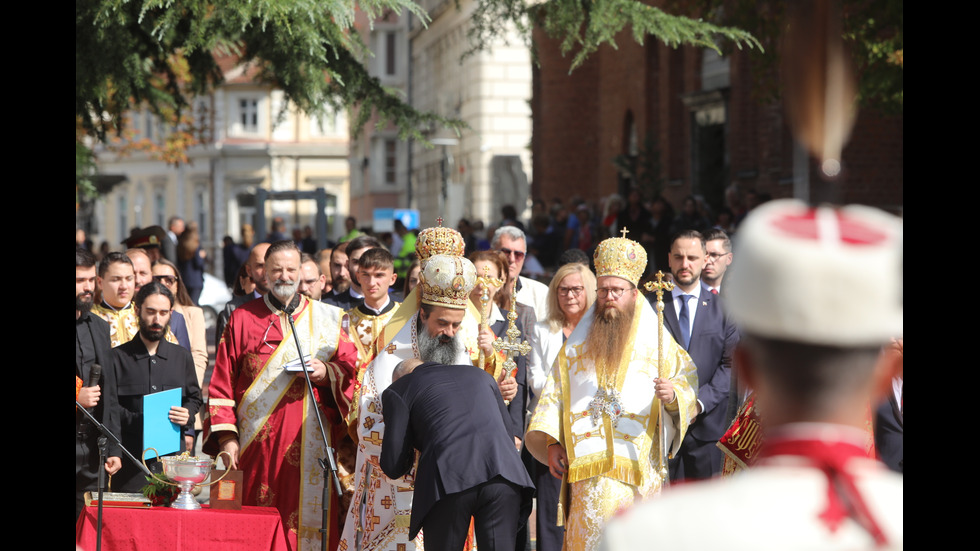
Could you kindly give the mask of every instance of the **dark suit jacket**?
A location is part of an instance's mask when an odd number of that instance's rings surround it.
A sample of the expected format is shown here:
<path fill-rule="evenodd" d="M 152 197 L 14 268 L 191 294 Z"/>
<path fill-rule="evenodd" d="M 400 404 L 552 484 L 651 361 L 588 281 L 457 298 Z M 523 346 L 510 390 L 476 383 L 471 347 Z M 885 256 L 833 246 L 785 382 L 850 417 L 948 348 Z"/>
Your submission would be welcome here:
<path fill-rule="evenodd" d="M 445 365 L 426 363 L 417 367 L 414 372 L 392 383 L 382 395 L 385 430 L 380 463 L 382 469 L 389 478 L 399 478 L 411 470 L 417 448 L 421 453 L 417 468 L 410 526 L 410 538 L 416 537 L 427 514 L 435 503 L 446 496 L 473 488 L 498 476 L 530 490 L 534 487 L 515 447 L 508 425 L 510 417 L 492 377 L 482 370 L 470 365 Z"/>
<path fill-rule="evenodd" d="M 717 440 L 721 438 L 728 427 L 725 419 L 730 387 L 733 352 L 739 338 L 733 321 L 724 312 L 723 299 L 713 293 L 702 283 L 688 351 L 697 368 L 699 385 L 697 396 L 704 406 L 704 410 L 690 427 L 687 434 L 703 441 Z M 681 341 L 680 326 L 672 298 L 665 293 L 664 325 L 680 345 Z M 652 293 L 647 296 L 652 303 L 656 303 L 656 296 Z"/>
<path fill-rule="evenodd" d="M 904 467 L 903 443 L 904 439 L 903 422 L 903 413 L 893 393 L 889 393 L 889 398 L 876 409 L 874 420 L 874 432 L 876 449 L 882 461 L 891 469 L 902 474 Z"/>
<path fill-rule="evenodd" d="M 252 293 L 246 295 L 233 297 L 232 300 L 226 303 L 224 309 L 219 313 L 216 321 L 215 344 L 217 346 L 221 339 L 225 328 L 231 315 L 234 311 L 238 307 L 250 301 L 256 299 Z"/>
<path fill-rule="evenodd" d="M 530 398 L 527 388 L 527 356 L 516 356 L 517 372 L 515 376 L 518 386 L 518 392 L 507 407 L 510 415 L 509 427 L 513 436 L 523 439 L 525 428 L 525 417 L 527 413 L 527 405 Z M 519 337 L 521 341 L 533 338 L 533 330 L 536 320 L 533 308 L 522 304 L 517 304 L 518 318 L 514 321 L 521 333 Z M 508 310 L 500 310 L 506 321 L 497 321 L 490 326 L 491 331 L 498 337 L 506 338 L 506 332 L 509 325 L 507 318 Z"/>
<path fill-rule="evenodd" d="M 363 302 L 363 298 L 353 298 L 349 289 L 341 293 L 335 293 L 332 291 L 323 295 L 320 300 L 329 305 L 337 307 L 346 312 L 357 306 Z"/>
<path fill-rule="evenodd" d="M 102 368 L 102 373 L 98 383 L 101 390 L 100 402 L 93 408 L 93 416 L 120 438 L 120 421 L 117 410 L 118 406 L 115 377 L 113 367 L 108 323 L 99 316 L 86 312 L 76 323 L 76 339 L 87 341 L 81 345 L 88 347 L 90 342 L 95 352 L 95 360 Z M 76 352 L 76 375 L 83 381 L 83 385 L 88 386 L 90 377 L 90 366 L 79 364 L 78 352 Z M 76 431 L 90 423 L 82 413 L 76 411 Z M 108 456 L 119 456 L 120 452 L 114 442 L 109 438 Z M 89 434 L 94 435 L 99 431 L 93 428 L 88 428 Z"/>

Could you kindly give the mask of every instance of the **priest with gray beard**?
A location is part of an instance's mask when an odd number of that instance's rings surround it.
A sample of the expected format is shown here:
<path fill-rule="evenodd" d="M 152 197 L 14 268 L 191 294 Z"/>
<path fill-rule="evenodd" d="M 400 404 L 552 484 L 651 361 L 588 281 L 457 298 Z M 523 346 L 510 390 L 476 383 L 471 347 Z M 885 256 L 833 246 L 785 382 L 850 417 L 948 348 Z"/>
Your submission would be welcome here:
<path fill-rule="evenodd" d="M 443 334 L 431 335 L 427 329 L 425 320 L 432 314 L 426 314 L 427 309 L 423 305 L 418 321 L 418 344 L 420 361 L 448 365 L 454 364 L 460 355 L 465 352 L 458 333 L 453 335 Z"/>
<path fill-rule="evenodd" d="M 366 369 L 349 418 L 349 426 L 358 446 L 355 470 L 354 494 L 339 546 L 368 550 L 404 548 L 410 550 L 415 548 L 416 537 L 410 537 L 409 522 L 412 511 L 414 472 L 393 479 L 388 477 L 378 468 L 377 459 L 381 455 L 386 426 L 383 414 L 382 393 L 391 383 L 394 370 L 401 361 L 412 358 L 453 367 L 472 365 L 471 358 L 478 341 L 476 319 L 467 313 L 469 294 L 476 282 L 476 269 L 468 259 L 454 254 L 435 254 L 422 260 L 419 289 L 420 299 L 419 309 L 409 317 Z M 403 307 L 411 309 L 415 305 L 407 302 Z"/>

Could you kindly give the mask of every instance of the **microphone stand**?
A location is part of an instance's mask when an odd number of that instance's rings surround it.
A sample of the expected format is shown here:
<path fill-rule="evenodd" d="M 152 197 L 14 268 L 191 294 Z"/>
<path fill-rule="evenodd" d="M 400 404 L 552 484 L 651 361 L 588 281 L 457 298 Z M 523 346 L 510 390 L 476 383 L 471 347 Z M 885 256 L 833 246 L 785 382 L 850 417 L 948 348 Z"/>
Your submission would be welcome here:
<path fill-rule="evenodd" d="M 97 440 L 99 452 L 98 500 L 98 505 L 96 537 L 96 551 L 101 551 L 101 541 L 103 521 L 103 504 L 105 480 L 105 463 L 107 459 L 107 438 L 111 438 L 123 453 L 135 464 L 143 471 L 145 475 L 150 476 L 149 470 L 128 451 L 122 444 L 118 437 L 110 431 L 101 423 L 85 408 L 76 400 L 76 406 L 78 410 L 83 412 L 93 426 L 97 428 L 102 434 Z"/>
<path fill-rule="evenodd" d="M 307 390 L 314 410 L 319 430 L 325 445 L 326 460 L 318 458 L 323 474 L 324 483 L 322 491 L 322 518 L 320 531 L 321 535 L 321 551 L 327 551 L 327 531 L 329 503 L 329 488 L 326 482 L 327 478 L 332 475 L 338 497 L 343 493 L 334 456 L 334 450 L 329 445 L 313 386 L 293 320 L 292 314 L 296 307 L 291 304 L 283 307 L 282 311 L 288 320 L 294 339 L 307 386 Z"/>

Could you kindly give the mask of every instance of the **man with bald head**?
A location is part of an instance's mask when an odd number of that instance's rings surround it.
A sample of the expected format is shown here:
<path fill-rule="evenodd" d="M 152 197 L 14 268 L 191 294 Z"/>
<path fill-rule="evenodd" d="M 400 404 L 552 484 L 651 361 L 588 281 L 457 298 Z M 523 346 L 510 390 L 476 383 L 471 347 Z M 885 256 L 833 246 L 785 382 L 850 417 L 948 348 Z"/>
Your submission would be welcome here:
<path fill-rule="evenodd" d="M 240 306 L 252 300 L 263 297 L 268 293 L 269 289 L 265 276 L 265 255 L 271 244 L 264 242 L 255 245 L 251 250 L 245 265 L 246 273 L 255 285 L 254 293 L 232 298 L 225 306 L 225 309 L 219 314 L 216 323 L 216 340 L 222 336 L 226 325 L 233 311 Z"/>

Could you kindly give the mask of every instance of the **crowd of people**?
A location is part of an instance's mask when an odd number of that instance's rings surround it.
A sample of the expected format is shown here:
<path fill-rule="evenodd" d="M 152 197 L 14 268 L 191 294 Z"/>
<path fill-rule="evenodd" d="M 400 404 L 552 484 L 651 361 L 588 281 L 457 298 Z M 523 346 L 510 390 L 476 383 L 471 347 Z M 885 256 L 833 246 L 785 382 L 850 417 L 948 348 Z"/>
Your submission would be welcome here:
<path fill-rule="evenodd" d="M 458 231 L 439 225 L 415 233 L 396 225 L 395 239 L 360 232 L 351 218 L 341 244 L 311 252 L 302 235 L 244 246 L 226 243 L 226 278 L 235 295 L 218 317 L 214 366 L 209 366 L 203 320 L 183 271 L 195 272 L 206 255 L 197 251 L 173 263 L 151 245 L 96 257 L 83 247 L 76 247 L 76 398 L 122 438 L 130 452 L 141 454 L 142 395 L 181 387 L 184 398 L 167 415 L 183 432 L 186 449 L 228 453 L 230 467 L 243 471 L 243 503 L 279 509 L 291 550 L 320 546 L 322 508 L 328 508 L 328 549 L 532 549 L 528 526 L 536 526 L 536 550 L 648 548 L 650 537 L 691 549 L 718 542 L 740 548 L 785 548 L 800 540 L 841 547 L 902 546 L 902 480 L 873 463 L 880 456 L 893 471 L 902 472 L 901 222 L 871 208 L 813 209 L 791 201 L 773 201 L 749 215 L 722 212 L 712 223 L 692 197 L 675 217 L 665 200 L 648 210 L 635 196 L 608 199 L 603 217 L 579 203 L 561 227 L 562 208 L 534 216 L 526 233 L 512 208 L 503 210 L 503 221 L 482 237 L 463 219 Z M 113 450 L 101 465 L 87 421 L 76 413 L 76 519 L 101 467 L 118 476 L 127 490 L 138 491 L 142 477 Z M 719 533 L 694 529 L 709 504 L 714 514 L 742 519 L 755 539 L 740 541 L 737 526 Z M 333 448 L 343 491 L 320 503 L 325 474 L 317 464 Z M 741 218 L 735 250 L 729 232 Z M 321 434 L 314 419 L 319 412 L 328 430 Z M 891 337 L 892 354 L 878 354 Z"/>

